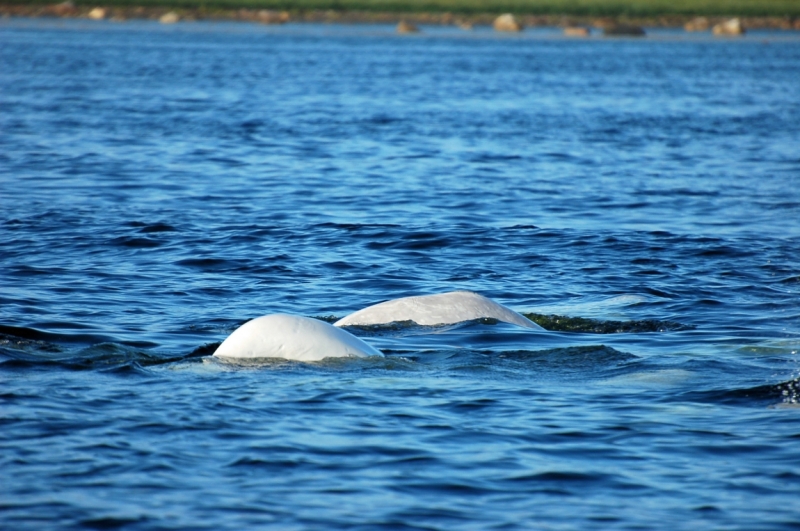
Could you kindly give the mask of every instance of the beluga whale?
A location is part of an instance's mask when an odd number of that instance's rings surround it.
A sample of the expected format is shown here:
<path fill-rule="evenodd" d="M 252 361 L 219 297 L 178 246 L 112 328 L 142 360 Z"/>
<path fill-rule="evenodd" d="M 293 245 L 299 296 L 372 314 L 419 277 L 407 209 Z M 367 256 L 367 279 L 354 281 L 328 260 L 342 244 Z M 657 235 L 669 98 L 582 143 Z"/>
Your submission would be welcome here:
<path fill-rule="evenodd" d="M 259 317 L 242 325 L 223 341 L 214 353 L 214 357 L 235 359 L 278 358 L 310 362 L 327 358 L 384 356 L 380 351 L 340 327 L 389 324 L 395 322 L 410 321 L 423 326 L 445 325 L 485 318 L 496 320 L 535 330 L 545 330 L 538 325 L 518 313 L 479 294 L 467 291 L 456 291 L 441 294 L 400 298 L 373 305 L 342 318 L 332 325 L 316 319 L 286 314 L 272 314 Z"/>
<path fill-rule="evenodd" d="M 411 321 L 422 326 L 444 325 L 484 318 L 493 319 L 531 329 L 545 330 L 540 326 L 518 313 L 479 294 L 468 291 L 455 291 L 441 294 L 408 297 L 391 300 L 370 306 L 349 315 L 333 323 L 336 327 L 351 326 L 378 325 L 401 321 Z"/>
<path fill-rule="evenodd" d="M 280 358 L 301 361 L 318 361 L 330 357 L 355 357 L 384 356 L 381 352 L 357 337 L 346 331 L 319 320 L 311 318 L 285 314 L 272 314 L 259 317 L 245 323 L 224 340 L 214 353 L 214 357 L 239 359 L 246 358 Z"/>

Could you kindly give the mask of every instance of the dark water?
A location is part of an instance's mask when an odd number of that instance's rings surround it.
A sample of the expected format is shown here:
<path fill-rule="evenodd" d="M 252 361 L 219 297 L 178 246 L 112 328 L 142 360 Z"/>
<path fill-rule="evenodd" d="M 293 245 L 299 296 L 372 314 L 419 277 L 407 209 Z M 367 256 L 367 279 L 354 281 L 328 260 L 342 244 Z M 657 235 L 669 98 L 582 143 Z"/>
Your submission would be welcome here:
<path fill-rule="evenodd" d="M 800 35 L 751 32 L 739 41 L 655 31 L 645 40 L 566 40 L 542 29 L 515 38 L 431 28 L 419 38 L 399 38 L 387 27 L 119 23 L 12 20 L 0 21 L 0 521 L 7 529 L 797 529 L 800 525 L 800 411 L 797 407 L 800 337 Z M 386 359 L 230 364 L 208 356 L 245 319 L 278 311 L 332 319 L 388 298 L 455 290 L 476 290 L 543 323 L 547 333 L 479 322 L 437 328 L 393 327 L 350 330 L 387 353 Z"/>

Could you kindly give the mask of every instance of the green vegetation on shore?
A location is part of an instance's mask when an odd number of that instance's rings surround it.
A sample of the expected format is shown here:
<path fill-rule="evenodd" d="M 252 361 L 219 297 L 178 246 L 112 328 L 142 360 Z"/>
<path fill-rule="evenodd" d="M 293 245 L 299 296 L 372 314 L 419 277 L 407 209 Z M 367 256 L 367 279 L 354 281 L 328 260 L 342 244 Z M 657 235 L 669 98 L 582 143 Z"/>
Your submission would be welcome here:
<path fill-rule="evenodd" d="M 420 13 L 443 12 L 462 14 L 493 13 L 511 12 L 516 14 L 648 18 L 663 16 L 702 16 L 781 17 L 800 17 L 800 0 L 72 0 L 75 5 L 97 5 L 127 7 L 165 7 L 182 9 L 225 10 L 242 8 L 253 9 L 271 9 L 294 11 L 317 10 Z M 6 4 L 46 4 L 58 2 L 43 0 L 25 1 L 5 0 Z"/>

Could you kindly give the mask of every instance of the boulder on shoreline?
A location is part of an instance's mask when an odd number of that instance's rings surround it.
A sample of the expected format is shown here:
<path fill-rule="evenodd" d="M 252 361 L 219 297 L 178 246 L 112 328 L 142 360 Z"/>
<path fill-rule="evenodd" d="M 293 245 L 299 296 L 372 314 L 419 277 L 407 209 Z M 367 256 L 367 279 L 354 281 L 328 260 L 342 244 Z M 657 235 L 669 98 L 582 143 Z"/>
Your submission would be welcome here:
<path fill-rule="evenodd" d="M 717 24 L 711 29 L 714 36 L 735 36 L 744 34 L 745 30 L 739 18 L 735 18 Z"/>
<path fill-rule="evenodd" d="M 180 16 L 173 11 L 169 12 L 164 14 L 159 18 L 159 22 L 163 24 L 172 24 L 176 23 L 180 20 Z"/>
<path fill-rule="evenodd" d="M 508 13 L 498 16 L 493 23 L 493 27 L 495 31 L 504 32 L 519 32 L 523 29 L 522 25 L 512 14 Z"/>
<path fill-rule="evenodd" d="M 284 24 L 290 20 L 290 14 L 286 11 L 281 11 L 281 12 L 270 10 L 263 9 L 257 12 L 257 18 L 258 22 L 265 24 Z"/>
<path fill-rule="evenodd" d="M 580 26 L 569 26 L 564 28 L 563 32 L 565 36 L 572 37 L 586 37 L 590 36 L 590 30 L 588 27 Z"/>
<path fill-rule="evenodd" d="M 396 27 L 396 32 L 400 34 L 408 34 L 419 33 L 419 28 L 415 25 L 411 23 L 406 22 L 405 20 L 401 20 Z"/>
<path fill-rule="evenodd" d="M 698 32 L 707 31 L 711 26 L 710 21 L 705 17 L 697 17 L 688 22 L 684 26 L 684 30 L 688 32 Z"/>
<path fill-rule="evenodd" d="M 94 7 L 87 15 L 87 17 L 94 20 L 101 20 L 106 18 L 107 14 L 107 9 L 100 7 Z"/>

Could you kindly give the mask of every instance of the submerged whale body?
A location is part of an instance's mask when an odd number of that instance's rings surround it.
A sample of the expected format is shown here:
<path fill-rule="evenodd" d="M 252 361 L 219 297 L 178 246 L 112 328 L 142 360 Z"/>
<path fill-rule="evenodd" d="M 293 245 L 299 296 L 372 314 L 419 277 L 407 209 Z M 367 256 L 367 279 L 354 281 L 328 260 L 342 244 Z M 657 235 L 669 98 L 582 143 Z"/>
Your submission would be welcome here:
<path fill-rule="evenodd" d="M 441 294 L 400 298 L 370 306 L 347 316 L 334 323 L 334 326 L 373 325 L 386 324 L 399 321 L 412 321 L 419 325 L 427 326 L 432 325 L 452 324 L 482 318 L 490 318 L 531 329 L 544 330 L 540 326 L 514 311 L 476 293 L 465 291 L 457 291 Z"/>
<path fill-rule="evenodd" d="M 272 314 L 253 319 L 235 330 L 214 352 L 214 357 L 231 358 L 281 358 L 302 361 L 317 361 L 330 357 L 353 357 L 384 356 L 381 352 L 348 332 L 321 321 L 311 318 L 282 314 Z"/>

